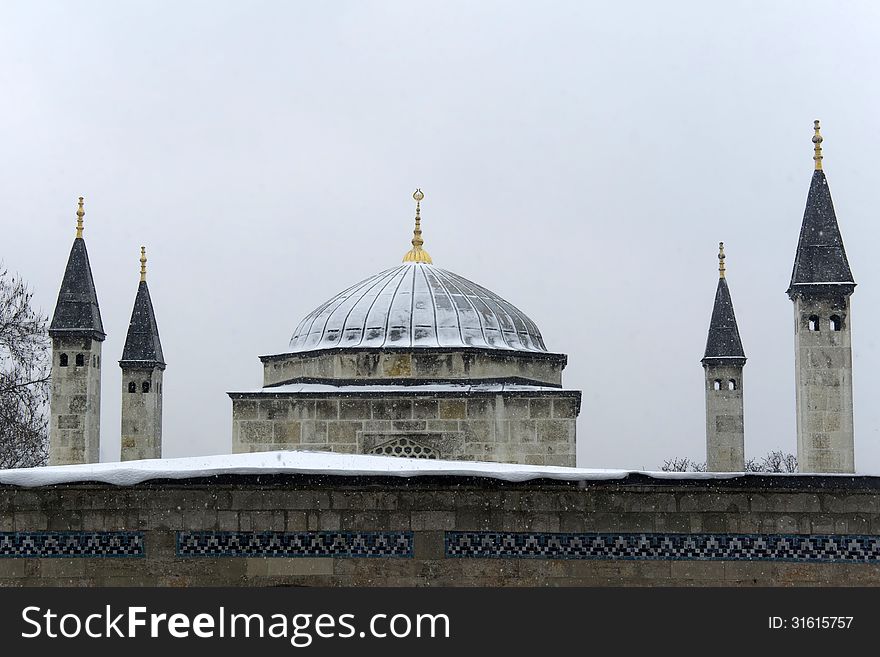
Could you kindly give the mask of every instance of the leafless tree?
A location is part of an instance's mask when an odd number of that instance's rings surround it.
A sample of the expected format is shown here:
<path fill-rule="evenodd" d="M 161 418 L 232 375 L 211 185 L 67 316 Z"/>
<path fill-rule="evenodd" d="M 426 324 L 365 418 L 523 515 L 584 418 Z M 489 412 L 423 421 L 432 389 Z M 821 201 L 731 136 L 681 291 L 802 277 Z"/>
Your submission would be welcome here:
<path fill-rule="evenodd" d="M 775 473 L 792 473 L 797 472 L 798 463 L 795 455 L 789 453 L 785 453 L 781 451 L 772 451 L 762 459 L 762 466 L 761 471 Z"/>
<path fill-rule="evenodd" d="M 47 332 L 47 318 L 31 307 L 32 293 L 22 279 L 16 275 L 11 275 L 0 265 L 0 469 L 37 466 L 45 464 L 48 457 L 48 401 L 50 374 L 50 344 Z"/>
<path fill-rule="evenodd" d="M 751 458 L 745 461 L 744 472 L 765 473 L 792 473 L 797 472 L 797 459 L 795 455 L 778 450 L 772 451 L 760 459 Z M 661 467 L 661 471 L 674 472 L 701 472 L 706 471 L 706 463 L 697 462 L 685 457 L 676 457 L 665 461 Z"/>
<path fill-rule="evenodd" d="M 666 460 L 661 467 L 661 470 L 667 472 L 701 472 L 706 471 L 706 464 L 695 461 L 693 461 L 687 457 L 674 457 L 674 458 Z"/>

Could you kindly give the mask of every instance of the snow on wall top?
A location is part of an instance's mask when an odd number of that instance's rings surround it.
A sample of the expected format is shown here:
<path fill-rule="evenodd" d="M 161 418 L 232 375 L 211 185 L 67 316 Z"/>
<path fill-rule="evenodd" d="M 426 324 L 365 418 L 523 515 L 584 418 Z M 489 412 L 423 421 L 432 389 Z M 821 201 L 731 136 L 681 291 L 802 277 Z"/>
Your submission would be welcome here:
<path fill-rule="evenodd" d="M 437 475 L 446 476 L 482 477 L 514 482 L 542 479 L 570 481 L 622 479 L 638 471 L 622 470 L 605 470 L 479 462 L 413 459 L 385 456 L 339 454 L 330 452 L 277 451 L 269 452 L 134 461 L 0 470 L 0 484 L 32 487 L 81 482 L 99 482 L 114 485 L 125 486 L 158 479 L 182 480 L 222 475 L 254 475 L 299 474 L 345 476 L 385 476 L 408 477 Z M 640 472 L 657 479 L 723 479 L 736 477 L 742 473 Z"/>
<path fill-rule="evenodd" d="M 463 394 L 473 392 L 489 392 L 493 393 L 510 392 L 562 392 L 563 388 L 552 386 L 544 386 L 504 382 L 475 384 L 465 383 L 397 384 L 370 384 L 338 385 L 319 383 L 294 383 L 275 386 L 271 386 L 245 391 L 234 391 L 230 394 L 251 394 L 264 393 L 268 394 L 285 393 L 327 393 L 350 394 L 362 393 L 371 394 L 389 392 L 394 393 L 401 392 L 415 394 L 423 394 L 439 392 L 459 392 Z"/>
<path fill-rule="evenodd" d="M 536 324 L 517 308 L 494 293 L 452 272 L 424 263 L 406 263 L 370 277 L 335 296 L 308 315 L 297 327 L 290 342 L 290 351 L 295 353 L 338 347 L 362 348 L 393 347 L 438 348 L 472 347 L 533 352 L 547 352 L 542 336 Z"/>

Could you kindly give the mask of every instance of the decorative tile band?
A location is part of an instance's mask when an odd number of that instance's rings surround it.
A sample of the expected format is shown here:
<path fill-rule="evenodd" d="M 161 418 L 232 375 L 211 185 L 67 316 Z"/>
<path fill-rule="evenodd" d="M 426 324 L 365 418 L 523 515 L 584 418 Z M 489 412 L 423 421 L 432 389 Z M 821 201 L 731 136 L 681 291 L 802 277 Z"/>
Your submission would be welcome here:
<path fill-rule="evenodd" d="M 47 532 L 0 532 L 0 557 L 19 558 L 85 557 L 96 558 L 145 557 L 144 536 L 143 532 L 89 532 L 49 531 Z"/>
<path fill-rule="evenodd" d="M 445 532 L 445 554 L 447 558 L 510 558 L 624 560 L 706 560 L 880 563 L 880 536 L 850 535 L 722 534 L 676 534 L 654 533 L 608 534 L 566 533 L 466 532 Z"/>
<path fill-rule="evenodd" d="M 337 557 L 346 558 L 369 557 L 392 557 L 413 558 L 413 534 L 409 531 L 374 531 L 352 532 L 330 531 L 286 532 L 224 532 L 202 531 L 198 532 L 180 531 L 177 535 L 177 556 L 182 557 Z"/>

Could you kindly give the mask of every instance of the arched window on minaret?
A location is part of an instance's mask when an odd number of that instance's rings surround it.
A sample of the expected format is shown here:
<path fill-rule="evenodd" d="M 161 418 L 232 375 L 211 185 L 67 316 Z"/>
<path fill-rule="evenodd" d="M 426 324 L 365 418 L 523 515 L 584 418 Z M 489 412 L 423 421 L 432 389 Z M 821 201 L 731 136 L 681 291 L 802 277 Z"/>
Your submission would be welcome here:
<path fill-rule="evenodd" d="M 61 367 L 67 367 L 68 365 L 69 359 L 68 354 L 64 353 L 62 353 L 61 355 L 60 353 L 59 363 Z"/>
<path fill-rule="evenodd" d="M 832 315 L 829 322 L 831 331 L 838 332 L 842 330 L 842 318 L 838 315 Z"/>
<path fill-rule="evenodd" d="M 131 393 L 135 393 L 137 389 L 137 384 L 133 381 L 132 381 L 128 383 L 128 392 Z"/>
<path fill-rule="evenodd" d="M 820 331 L 820 318 L 816 315 L 811 315 L 808 319 L 808 328 L 810 332 L 816 332 Z"/>

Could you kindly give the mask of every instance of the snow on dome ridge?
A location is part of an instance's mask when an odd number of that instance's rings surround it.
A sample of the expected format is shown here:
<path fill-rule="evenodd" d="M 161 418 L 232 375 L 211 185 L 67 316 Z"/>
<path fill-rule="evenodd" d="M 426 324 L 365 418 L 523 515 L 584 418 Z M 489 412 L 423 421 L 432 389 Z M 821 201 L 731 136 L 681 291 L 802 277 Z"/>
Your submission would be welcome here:
<path fill-rule="evenodd" d="M 536 352 L 547 352 L 538 326 L 515 306 L 485 288 L 454 273 L 424 262 L 407 262 L 370 277 L 334 296 L 303 319 L 295 330 L 289 346 L 291 352 L 305 352 L 333 348 L 377 348 L 388 347 L 407 348 L 481 348 Z"/>

